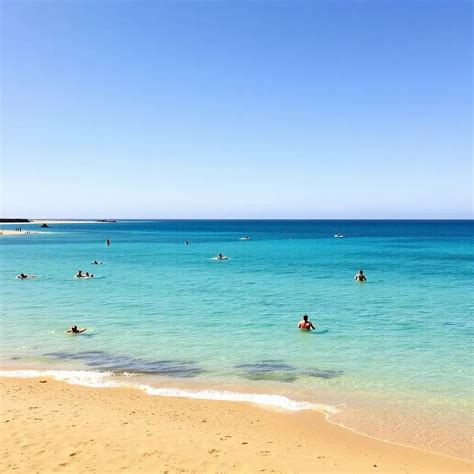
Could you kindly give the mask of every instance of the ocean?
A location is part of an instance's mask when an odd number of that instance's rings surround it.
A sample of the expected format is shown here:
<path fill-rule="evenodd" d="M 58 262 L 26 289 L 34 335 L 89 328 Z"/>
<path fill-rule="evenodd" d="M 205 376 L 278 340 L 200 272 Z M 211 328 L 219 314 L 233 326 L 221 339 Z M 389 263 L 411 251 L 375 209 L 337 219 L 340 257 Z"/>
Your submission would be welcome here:
<path fill-rule="evenodd" d="M 48 372 L 59 379 L 91 386 L 133 385 L 154 395 L 243 400 L 288 410 L 323 409 L 330 420 L 369 435 L 465 458 L 472 457 L 473 395 L 473 225 L 473 221 L 164 220 L 130 221 L 111 223 L 52 224 L 47 230 L 36 224 L 21 224 L 23 230 L 47 231 L 41 234 L 0 237 L 1 375 L 33 376 Z M 310 333 L 297 330 L 296 324 L 306 312 L 317 329 Z M 73 324 L 88 328 L 82 336 L 71 336 L 63 332 Z M 94 273 L 94 279 L 74 279 L 77 270 Z M 362 268 L 368 281 L 358 284 L 352 277 Z M 34 279 L 18 280 L 17 273 L 36 274 Z M 229 257 L 225 261 L 212 260 L 219 252 Z M 345 238 L 333 238 L 340 232 Z"/>

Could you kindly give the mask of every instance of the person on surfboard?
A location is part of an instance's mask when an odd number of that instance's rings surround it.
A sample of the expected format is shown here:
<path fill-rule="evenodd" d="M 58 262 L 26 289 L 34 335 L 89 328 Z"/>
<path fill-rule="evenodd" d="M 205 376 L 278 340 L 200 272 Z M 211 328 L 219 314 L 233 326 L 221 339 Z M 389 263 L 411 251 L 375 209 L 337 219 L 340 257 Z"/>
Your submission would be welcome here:
<path fill-rule="evenodd" d="M 75 325 L 70 328 L 70 329 L 65 332 L 69 333 L 78 334 L 82 333 L 86 331 L 86 328 L 80 329 L 78 329 L 77 325 Z"/>

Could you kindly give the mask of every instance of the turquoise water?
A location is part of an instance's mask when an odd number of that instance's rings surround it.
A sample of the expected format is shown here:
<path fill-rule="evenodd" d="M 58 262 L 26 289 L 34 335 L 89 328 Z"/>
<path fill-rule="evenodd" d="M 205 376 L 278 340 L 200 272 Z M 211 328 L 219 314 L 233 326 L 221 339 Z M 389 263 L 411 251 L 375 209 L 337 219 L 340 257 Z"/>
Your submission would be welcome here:
<path fill-rule="evenodd" d="M 472 418 L 473 372 L 473 299 L 470 289 L 474 274 L 473 221 L 124 221 L 111 224 L 55 224 L 43 234 L 0 237 L 1 354 L 3 366 L 96 370 L 145 374 L 135 376 L 157 386 L 220 389 L 285 395 L 291 399 L 334 406 L 333 419 L 368 434 L 468 457 Z M 295 330 L 302 313 L 308 313 L 317 330 L 310 334 Z M 89 328 L 85 336 L 65 336 L 64 329 L 74 324 Z M 78 269 L 95 273 L 95 279 L 79 280 L 72 277 Z M 352 276 L 362 267 L 368 279 L 366 284 L 355 283 Z M 21 272 L 38 275 L 34 280 L 20 281 L 14 277 Z M 211 260 L 219 251 L 230 258 L 224 261 Z M 23 229 L 40 230 L 38 225 L 22 225 Z M 240 240 L 241 235 L 251 235 L 249 242 Z M 106 238 L 111 239 L 111 247 L 103 245 Z M 90 265 L 95 258 L 104 265 Z M 335 240 L 336 231 L 346 236 Z"/>

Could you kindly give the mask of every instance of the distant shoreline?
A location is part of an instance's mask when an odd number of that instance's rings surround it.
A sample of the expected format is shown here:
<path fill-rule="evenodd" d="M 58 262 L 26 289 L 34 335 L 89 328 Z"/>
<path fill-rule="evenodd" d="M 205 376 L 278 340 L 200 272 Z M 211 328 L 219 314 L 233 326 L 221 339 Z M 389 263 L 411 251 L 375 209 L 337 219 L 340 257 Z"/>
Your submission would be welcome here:
<path fill-rule="evenodd" d="M 28 235 L 39 234 L 43 234 L 52 233 L 50 232 L 40 231 L 20 230 L 6 229 L 8 230 L 2 229 L 0 229 L 0 236 L 15 236 Z"/>
<path fill-rule="evenodd" d="M 104 223 L 115 223 L 117 220 L 107 219 L 98 219 L 94 220 L 78 219 L 21 219 L 23 218 L 4 219 L 0 218 L 0 224 L 4 224 L 8 225 L 15 224 L 81 224 Z"/>
<path fill-rule="evenodd" d="M 207 217 L 201 218 L 200 217 L 192 218 L 187 217 L 183 218 L 172 218 L 168 217 L 164 218 L 145 218 L 125 217 L 114 219 L 80 219 L 64 218 L 60 219 L 48 218 L 41 219 L 11 218 L 0 218 L 0 224 L 21 224 L 54 223 L 58 224 L 81 223 L 115 223 L 119 221 L 133 222 L 154 221 L 198 221 L 217 222 L 221 221 L 232 222 L 330 222 L 473 222 L 474 218 L 382 218 L 264 218 L 211 218 Z"/>

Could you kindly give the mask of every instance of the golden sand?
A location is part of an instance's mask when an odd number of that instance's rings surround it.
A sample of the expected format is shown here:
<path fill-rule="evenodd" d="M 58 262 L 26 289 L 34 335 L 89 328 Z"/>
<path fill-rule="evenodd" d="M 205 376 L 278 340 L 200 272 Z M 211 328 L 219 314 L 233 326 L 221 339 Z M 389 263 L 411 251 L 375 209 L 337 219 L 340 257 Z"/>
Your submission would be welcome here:
<path fill-rule="evenodd" d="M 326 421 L 324 414 L 317 412 L 279 412 L 244 403 L 198 400 L 149 396 L 139 390 L 122 388 L 91 388 L 70 385 L 45 378 L 33 379 L 1 379 L 1 446 L 0 469 L 4 472 L 166 472 L 375 472 L 472 472 L 472 463 L 378 440 L 357 434 Z"/>
<path fill-rule="evenodd" d="M 37 231 L 23 230 L 19 231 L 15 230 L 7 229 L 0 229 L 0 235 L 7 236 L 13 236 L 28 235 L 33 234 L 48 233 L 46 232 Z"/>

